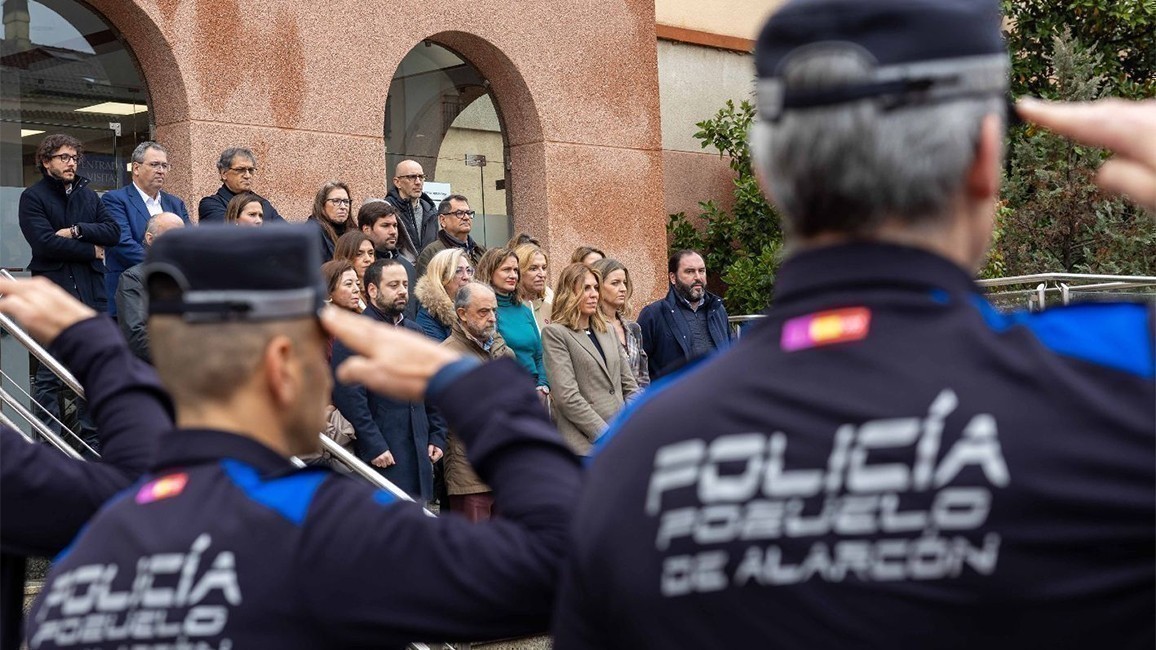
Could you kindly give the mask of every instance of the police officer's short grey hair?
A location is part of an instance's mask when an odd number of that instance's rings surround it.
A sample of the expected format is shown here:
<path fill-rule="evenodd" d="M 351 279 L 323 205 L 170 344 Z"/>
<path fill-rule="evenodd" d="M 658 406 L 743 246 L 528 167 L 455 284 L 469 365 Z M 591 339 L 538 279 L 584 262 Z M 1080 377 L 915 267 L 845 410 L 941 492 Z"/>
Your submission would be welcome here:
<path fill-rule="evenodd" d="M 991 113 L 1005 115 L 1004 99 L 992 96 L 914 105 L 890 109 L 871 99 L 800 111 L 786 111 L 777 122 L 756 119 L 750 134 L 752 159 L 769 185 L 770 193 L 785 216 L 784 228 L 796 235 L 809 236 L 824 232 L 869 233 L 890 217 L 912 225 L 947 217 L 950 202 L 963 185 L 965 172 L 974 159 L 983 118 Z M 856 49 L 825 48 L 791 58 L 783 72 L 786 86 L 812 90 L 837 83 L 846 85 L 870 81 L 873 64 Z"/>
<path fill-rule="evenodd" d="M 471 302 L 476 293 L 480 291 L 491 295 L 495 295 L 493 289 L 484 283 L 477 281 L 470 281 L 463 285 L 457 292 L 454 302 L 455 310 L 460 309 L 468 309 Z"/>
<path fill-rule="evenodd" d="M 131 161 L 134 163 L 143 163 L 145 155 L 149 149 L 155 149 L 167 155 L 167 149 L 159 143 L 152 141 L 144 141 L 137 145 L 131 155 Z"/>
<path fill-rule="evenodd" d="M 218 172 L 222 173 L 231 168 L 233 159 L 238 156 L 246 158 L 256 166 L 257 162 L 255 155 L 251 149 L 243 147 L 230 147 L 221 152 L 217 165 Z"/>

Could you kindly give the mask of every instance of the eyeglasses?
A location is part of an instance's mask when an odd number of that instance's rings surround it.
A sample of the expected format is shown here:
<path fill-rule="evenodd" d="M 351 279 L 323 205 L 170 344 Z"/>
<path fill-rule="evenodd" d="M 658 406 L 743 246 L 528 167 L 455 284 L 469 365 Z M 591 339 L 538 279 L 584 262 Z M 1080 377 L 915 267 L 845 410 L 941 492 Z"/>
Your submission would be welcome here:
<path fill-rule="evenodd" d="M 333 198 L 329 199 L 326 199 L 326 202 L 336 205 L 343 206 L 350 206 L 352 202 L 350 199 Z"/>
<path fill-rule="evenodd" d="M 452 216 L 456 217 L 460 220 L 472 219 L 475 216 L 476 212 L 472 210 L 458 210 L 443 213 L 444 216 Z"/>
<path fill-rule="evenodd" d="M 397 178 L 403 179 L 412 182 L 420 181 L 424 181 L 427 177 L 423 174 L 411 174 L 407 175 L 398 176 Z"/>
<path fill-rule="evenodd" d="M 143 163 L 139 163 L 149 167 L 155 170 L 159 170 L 166 171 L 170 169 L 170 164 L 166 162 L 153 161 L 155 162 Z"/>
<path fill-rule="evenodd" d="M 57 154 L 49 157 L 49 159 L 59 159 L 63 164 L 68 164 L 74 161 L 79 165 L 81 159 L 81 155 L 63 154 Z"/>
<path fill-rule="evenodd" d="M 456 275 L 464 275 L 468 277 L 474 275 L 474 269 L 470 267 L 466 266 L 467 267 L 456 267 Z"/>
<path fill-rule="evenodd" d="M 242 176 L 249 175 L 254 175 L 258 172 L 256 167 L 233 167 L 228 170 L 234 172 L 237 174 Z"/>

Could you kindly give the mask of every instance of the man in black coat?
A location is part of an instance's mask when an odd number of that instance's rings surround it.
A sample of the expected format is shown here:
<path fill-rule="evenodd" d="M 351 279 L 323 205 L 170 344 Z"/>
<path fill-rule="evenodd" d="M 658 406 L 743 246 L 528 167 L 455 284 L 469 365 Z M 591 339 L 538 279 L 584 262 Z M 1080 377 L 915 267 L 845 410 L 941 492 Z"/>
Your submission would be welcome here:
<path fill-rule="evenodd" d="M 253 180 L 258 171 L 255 154 L 250 149 L 242 147 L 229 147 L 222 152 L 217 163 L 217 169 L 223 184 L 215 194 L 202 198 L 198 207 L 198 223 L 224 222 L 227 205 L 234 196 L 242 192 L 252 192 Z M 271 222 L 284 224 L 285 220 L 266 198 L 260 197 L 263 210 L 263 221 L 267 224 Z"/>
<path fill-rule="evenodd" d="M 431 406 L 420 402 L 402 402 L 368 392 L 363 386 L 338 384 L 333 389 L 333 403 L 353 426 L 356 433 L 355 450 L 360 458 L 378 468 L 385 477 L 419 501 L 430 501 L 433 497 L 433 464 L 442 457 L 446 442 L 446 426 Z M 414 322 L 403 317 L 408 295 L 408 281 L 404 267 L 395 259 L 383 259 L 377 261 L 365 271 L 365 280 L 370 300 L 364 314 L 374 320 L 421 333 L 421 328 Z M 332 368 L 336 368 L 352 354 L 351 349 L 338 341 L 333 348 Z"/>
<path fill-rule="evenodd" d="M 44 177 L 22 193 L 19 203 L 19 224 L 33 254 L 28 268 L 32 275 L 47 277 L 84 304 L 98 311 L 106 311 L 108 298 L 105 286 L 105 249 L 119 243 L 120 230 L 96 193 L 87 187 L 89 180 L 76 174 L 83 148 L 79 140 L 69 135 L 54 134 L 44 138 L 37 150 L 37 162 Z M 34 377 L 34 398 L 51 415 L 61 418 L 63 383 L 46 366 L 40 365 Z M 96 442 L 82 403 L 78 411 L 82 436 Z"/>
<path fill-rule="evenodd" d="M 426 177 L 420 164 L 412 160 L 406 160 L 397 165 L 392 187 L 384 199 L 399 210 L 401 223 L 408 235 L 408 241 L 413 245 L 413 251 L 404 249 L 401 252 L 413 261 L 422 250 L 436 239 L 439 226 L 437 209 L 433 201 L 423 190 Z"/>
<path fill-rule="evenodd" d="M 111 320 L 69 297 L 63 290 L 41 279 L 0 281 L 0 312 L 12 317 L 74 372 L 86 390 L 103 445 L 102 463 L 86 462 L 70 458 L 48 445 L 27 443 L 17 431 L 0 426 L 0 649 L 17 648 L 20 643 L 26 557 L 53 557 L 65 547 L 106 500 L 130 484 L 151 465 L 159 434 L 172 426 L 172 405 L 152 369 L 133 357 Z"/>

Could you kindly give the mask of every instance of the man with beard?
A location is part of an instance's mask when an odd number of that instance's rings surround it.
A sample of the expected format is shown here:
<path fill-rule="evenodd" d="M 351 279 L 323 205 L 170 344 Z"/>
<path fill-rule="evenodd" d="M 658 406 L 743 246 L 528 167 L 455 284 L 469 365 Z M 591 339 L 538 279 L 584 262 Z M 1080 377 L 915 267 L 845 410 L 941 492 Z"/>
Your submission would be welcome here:
<path fill-rule="evenodd" d="M 407 234 L 399 224 L 397 207 L 381 199 L 371 199 L 363 203 L 358 212 L 358 227 L 374 243 L 377 259 L 395 259 L 406 269 L 409 287 L 416 286 L 416 273 L 412 262 L 404 257 L 402 251 L 412 247 Z M 416 319 L 417 301 L 410 292 L 404 316 L 409 319 Z"/>
<path fill-rule="evenodd" d="M 44 178 L 21 194 L 18 211 L 20 228 L 31 249 L 32 257 L 27 267 L 33 276 L 47 277 L 86 305 L 100 312 L 107 311 L 108 297 L 105 284 L 105 252 L 120 241 L 120 229 L 95 192 L 88 185 L 90 180 L 77 174 L 83 148 L 80 141 L 70 135 L 55 134 L 45 137 L 35 155 Z M 37 369 L 33 381 L 34 398 L 48 414 L 59 419 L 63 414 L 64 383 L 42 363 Z M 81 435 L 95 450 L 99 445 L 82 400 L 77 409 Z M 59 433 L 60 428 L 48 417 L 48 424 Z"/>
<path fill-rule="evenodd" d="M 384 397 L 367 391 L 364 386 L 335 384 L 332 403 L 353 426 L 356 434 L 355 451 L 360 458 L 378 468 L 382 475 L 420 502 L 429 502 L 433 496 L 433 475 L 432 464 L 442 457 L 445 446 L 445 424 L 433 409 L 422 402 L 405 402 Z M 420 327 L 404 315 L 408 299 L 408 278 L 404 267 L 395 259 L 379 259 L 366 270 L 364 278 L 370 300 L 364 315 L 374 320 L 421 333 Z M 354 352 L 338 340 L 334 345 L 331 366 L 334 371 Z"/>
<path fill-rule="evenodd" d="M 642 332 L 644 350 L 648 355 L 650 376 L 653 381 L 679 367 L 688 360 L 704 356 L 730 345 L 730 333 L 726 311 L 721 299 L 706 290 L 706 267 L 702 256 L 693 250 L 680 250 L 670 257 L 668 266 L 670 286 L 667 297 L 644 307 L 638 319 Z"/>
<path fill-rule="evenodd" d="M 492 288 L 482 282 L 470 281 L 458 290 L 454 303 L 457 320 L 453 325 L 451 335 L 441 345 L 466 357 L 471 356 L 483 361 L 516 356 L 497 332 L 497 298 Z M 488 520 L 492 516 L 494 499 L 492 489 L 480 479 L 468 461 L 465 448 L 459 436 L 449 432 L 445 457 L 445 480 L 451 509 L 473 522 Z"/>

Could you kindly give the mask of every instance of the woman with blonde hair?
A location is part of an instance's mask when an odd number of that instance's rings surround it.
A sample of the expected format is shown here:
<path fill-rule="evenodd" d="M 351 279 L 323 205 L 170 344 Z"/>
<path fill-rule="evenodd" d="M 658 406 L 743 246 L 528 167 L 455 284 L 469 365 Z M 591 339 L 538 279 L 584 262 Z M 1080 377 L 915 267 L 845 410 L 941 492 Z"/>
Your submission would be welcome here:
<path fill-rule="evenodd" d="M 520 301 L 530 306 L 534 314 L 536 324 L 539 330 L 550 322 L 550 314 L 553 302 L 553 291 L 548 284 L 548 258 L 544 251 L 535 243 L 523 243 L 513 248 L 519 262 L 519 272 L 518 297 Z"/>
<path fill-rule="evenodd" d="M 454 307 L 454 299 L 461 286 L 467 283 L 473 278 L 474 270 L 464 250 L 459 248 L 449 248 L 435 254 L 430 260 L 422 276 L 418 279 L 412 295 L 418 300 L 418 308 L 415 320 L 427 336 L 438 341 L 443 341 L 450 336 L 453 324 L 457 319 Z"/>
<path fill-rule="evenodd" d="M 357 222 L 353 215 L 351 195 L 348 184 L 340 181 L 333 180 L 325 183 L 316 193 L 311 214 L 307 220 L 317 226 L 321 234 L 321 258 L 323 263 L 333 259 L 337 240 L 347 232 L 358 230 Z"/>
<path fill-rule="evenodd" d="M 633 286 L 629 271 L 621 262 L 610 258 L 605 258 L 596 262 L 590 266 L 601 278 L 599 311 L 601 316 L 606 320 L 624 350 L 629 361 L 632 372 L 640 388 L 646 387 L 650 384 L 647 356 L 642 346 L 642 335 L 640 326 L 628 317 L 632 310 L 630 302 L 633 291 Z"/>
<path fill-rule="evenodd" d="M 603 433 L 609 421 L 639 389 L 625 352 L 599 312 L 600 294 L 600 278 L 598 272 L 579 262 L 566 267 L 559 276 L 555 291 L 551 323 L 542 329 L 542 339 L 546 369 L 551 381 L 552 411 L 562 436 L 575 452 L 581 455 L 588 454 L 593 444 Z"/>
<path fill-rule="evenodd" d="M 477 279 L 489 285 L 495 292 L 497 300 L 497 330 L 522 366 L 535 377 L 537 389 L 544 402 L 550 391 L 543 363 L 541 337 L 531 306 L 520 300 L 518 291 L 520 282 L 519 259 L 513 251 L 507 248 L 494 248 L 487 251 L 478 262 Z"/>
<path fill-rule="evenodd" d="M 334 259 L 344 259 L 351 263 L 357 275 L 361 305 L 363 311 L 369 299 L 364 281 L 365 270 L 377 259 L 373 242 L 359 230 L 354 230 L 345 233 L 337 240 L 334 251 Z"/>

